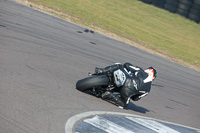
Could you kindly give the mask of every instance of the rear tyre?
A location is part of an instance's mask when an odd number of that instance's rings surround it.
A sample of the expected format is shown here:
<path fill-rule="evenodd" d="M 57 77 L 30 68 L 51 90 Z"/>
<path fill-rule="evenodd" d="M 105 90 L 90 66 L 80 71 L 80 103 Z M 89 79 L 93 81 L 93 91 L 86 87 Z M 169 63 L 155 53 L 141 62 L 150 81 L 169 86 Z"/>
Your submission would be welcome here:
<path fill-rule="evenodd" d="M 83 91 L 90 90 L 94 87 L 107 87 L 109 83 L 109 78 L 105 75 L 97 75 L 99 76 L 90 77 L 83 79 L 79 80 L 76 84 L 76 89 L 80 90 L 78 91 Z"/>

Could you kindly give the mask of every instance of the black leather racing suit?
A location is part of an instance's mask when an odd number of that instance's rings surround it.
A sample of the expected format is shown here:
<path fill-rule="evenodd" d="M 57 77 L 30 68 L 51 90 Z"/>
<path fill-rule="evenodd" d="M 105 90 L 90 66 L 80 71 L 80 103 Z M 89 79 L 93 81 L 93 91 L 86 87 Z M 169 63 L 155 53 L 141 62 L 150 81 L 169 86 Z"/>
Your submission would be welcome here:
<path fill-rule="evenodd" d="M 102 94 L 102 99 L 112 102 L 118 106 L 125 107 L 129 102 L 130 98 L 135 101 L 136 101 L 145 96 L 150 92 L 152 80 L 148 80 L 148 75 L 142 68 L 133 66 L 133 65 L 129 63 L 124 63 L 126 64 L 117 64 L 110 66 L 106 67 L 103 69 L 101 69 L 103 73 L 108 73 L 113 74 L 113 72 L 119 69 L 123 71 L 126 75 L 126 80 L 123 86 L 114 88 L 114 91 L 116 91 L 120 93 L 120 97 L 116 95 L 109 91 L 106 92 Z M 132 76 L 126 72 L 124 71 L 131 71 L 132 75 Z"/>

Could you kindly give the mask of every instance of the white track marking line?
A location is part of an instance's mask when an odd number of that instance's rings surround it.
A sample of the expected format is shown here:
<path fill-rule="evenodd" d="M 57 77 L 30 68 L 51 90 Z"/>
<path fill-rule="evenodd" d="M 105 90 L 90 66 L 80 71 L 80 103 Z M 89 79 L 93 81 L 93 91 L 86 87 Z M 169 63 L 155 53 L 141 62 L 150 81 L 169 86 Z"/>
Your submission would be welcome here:
<path fill-rule="evenodd" d="M 96 127 L 105 131 L 109 133 L 134 133 L 134 132 L 127 129 L 108 120 L 98 116 L 95 117 L 91 119 L 87 119 L 83 121 L 87 123 L 88 123 Z"/>
<path fill-rule="evenodd" d="M 77 114 L 73 116 L 68 119 L 65 125 L 65 133 L 74 133 L 74 127 L 77 122 L 81 121 L 81 119 L 82 119 L 98 115 L 108 115 L 121 116 L 128 117 L 126 116 L 137 118 L 148 120 L 161 122 L 171 124 L 175 126 L 178 126 L 186 128 L 193 130 L 194 130 L 200 133 L 200 129 L 195 128 L 187 126 L 186 126 L 179 124 L 166 121 L 152 118 L 148 117 L 141 116 L 133 114 L 123 113 L 117 112 L 101 111 L 92 111 L 88 112 L 84 112 L 79 114 Z"/>
<path fill-rule="evenodd" d="M 156 132 L 161 133 L 181 133 L 177 131 L 162 124 L 158 122 L 152 120 L 148 120 L 137 118 L 129 117 L 125 117 L 135 122 L 148 128 Z"/>

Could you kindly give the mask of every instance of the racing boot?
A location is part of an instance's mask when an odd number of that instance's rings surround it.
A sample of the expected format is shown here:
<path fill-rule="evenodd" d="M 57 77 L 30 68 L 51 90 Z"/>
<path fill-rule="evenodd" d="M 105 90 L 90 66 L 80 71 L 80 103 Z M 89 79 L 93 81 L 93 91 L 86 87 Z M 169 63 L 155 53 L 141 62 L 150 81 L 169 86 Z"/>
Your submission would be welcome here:
<path fill-rule="evenodd" d="M 115 65 L 108 66 L 104 68 L 97 68 L 96 66 L 95 71 L 97 73 L 111 73 L 118 69 L 119 69 L 119 65 L 117 64 Z"/>
<path fill-rule="evenodd" d="M 97 68 L 96 66 L 95 71 L 95 73 L 99 74 L 104 72 L 104 69 L 102 68 Z"/>
<path fill-rule="evenodd" d="M 118 95 L 114 95 L 111 91 L 107 91 L 101 95 L 101 97 L 102 99 L 110 102 L 116 105 L 120 108 L 124 108 L 125 106 L 125 105 L 121 99 Z"/>

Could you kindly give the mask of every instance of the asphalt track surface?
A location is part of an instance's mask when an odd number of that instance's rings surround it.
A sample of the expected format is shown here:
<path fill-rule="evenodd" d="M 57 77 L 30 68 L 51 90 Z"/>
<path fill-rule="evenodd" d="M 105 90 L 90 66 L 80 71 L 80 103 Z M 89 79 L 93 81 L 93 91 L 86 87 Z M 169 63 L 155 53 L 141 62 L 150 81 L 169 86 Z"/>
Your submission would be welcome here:
<path fill-rule="evenodd" d="M 65 132 L 65 123 L 71 117 L 82 112 L 95 111 L 107 111 L 127 113 L 139 115 L 163 120 L 172 122 L 196 128 L 200 127 L 200 73 L 196 71 L 176 63 L 139 49 L 119 41 L 110 38 L 72 23 L 63 20 L 17 3 L 11 0 L 0 0 L 0 133 L 58 133 Z M 115 62 L 130 62 L 143 68 L 150 66 L 155 66 L 159 74 L 152 86 L 151 94 L 137 102 L 131 102 L 126 109 L 123 110 L 107 102 L 95 97 L 80 92 L 75 89 L 76 81 L 87 76 L 87 72 L 93 72 L 96 66 L 101 67 L 113 64 Z"/>

